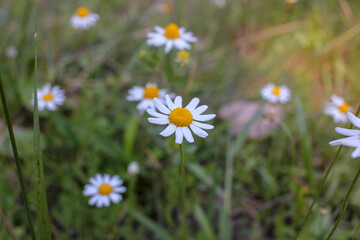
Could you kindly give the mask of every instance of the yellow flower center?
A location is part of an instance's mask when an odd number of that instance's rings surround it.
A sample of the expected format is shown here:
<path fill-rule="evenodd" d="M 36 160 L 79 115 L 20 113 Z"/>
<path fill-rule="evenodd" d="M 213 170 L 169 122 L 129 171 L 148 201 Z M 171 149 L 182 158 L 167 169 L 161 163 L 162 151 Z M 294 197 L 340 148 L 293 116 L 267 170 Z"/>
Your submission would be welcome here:
<path fill-rule="evenodd" d="M 102 186 L 101 184 L 98 190 L 98 193 L 102 195 L 110 195 L 108 194 L 112 193 L 113 190 L 111 186 L 107 183 L 103 183 Z"/>
<path fill-rule="evenodd" d="M 158 97 L 159 97 L 159 92 L 158 88 L 153 86 L 148 86 L 150 87 L 146 87 L 144 93 L 144 98 L 148 99 L 152 99 Z"/>
<path fill-rule="evenodd" d="M 191 113 L 188 109 L 184 108 L 175 108 L 169 115 L 169 122 L 179 127 L 183 127 L 188 126 L 193 122 L 193 118 Z"/>
<path fill-rule="evenodd" d="M 338 108 L 341 112 L 345 114 L 346 113 L 347 113 L 349 108 L 349 104 L 347 103 L 342 104 L 344 105 L 338 106 Z"/>
<path fill-rule="evenodd" d="M 279 96 L 280 94 L 280 87 L 279 86 L 275 86 L 272 92 L 273 94 Z"/>
<path fill-rule="evenodd" d="M 52 93 L 48 93 L 44 95 L 43 98 L 44 101 L 51 101 L 55 98 L 54 97 Z"/>
<path fill-rule="evenodd" d="M 90 12 L 87 8 L 83 7 L 81 7 L 77 9 L 76 14 L 80 17 L 87 17 L 90 13 Z"/>
<path fill-rule="evenodd" d="M 178 52 L 177 57 L 183 59 L 188 59 L 190 57 L 190 53 L 189 52 L 185 50 L 182 50 Z"/>
<path fill-rule="evenodd" d="M 289 4 L 293 4 L 297 1 L 295 0 L 286 0 L 286 3 Z"/>
<path fill-rule="evenodd" d="M 176 24 L 172 23 L 166 26 L 164 36 L 169 39 L 176 39 L 180 37 L 179 28 Z"/>
<path fill-rule="evenodd" d="M 163 12 L 167 14 L 171 13 L 173 11 L 173 7 L 172 4 L 168 3 L 167 3 L 163 5 Z"/>

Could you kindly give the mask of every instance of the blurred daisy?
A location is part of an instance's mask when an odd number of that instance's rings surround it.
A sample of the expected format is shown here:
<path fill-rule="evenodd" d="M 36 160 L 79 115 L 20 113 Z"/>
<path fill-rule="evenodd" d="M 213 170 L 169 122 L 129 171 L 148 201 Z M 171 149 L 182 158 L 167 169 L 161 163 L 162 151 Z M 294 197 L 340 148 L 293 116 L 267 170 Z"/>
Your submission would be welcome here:
<path fill-rule="evenodd" d="M 128 95 L 126 99 L 129 101 L 140 101 L 140 102 L 137 106 L 137 108 L 141 114 L 146 110 L 149 108 L 156 110 L 153 101 L 154 98 L 158 98 L 164 101 L 164 98 L 167 92 L 166 89 L 159 89 L 156 84 L 151 83 L 147 83 L 145 87 L 145 88 L 139 86 L 135 86 L 128 91 Z"/>
<path fill-rule="evenodd" d="M 205 138 L 209 135 L 202 129 L 211 129 L 215 128 L 211 125 L 198 122 L 199 121 L 207 121 L 212 119 L 217 115 L 213 114 L 201 115 L 209 107 L 205 105 L 198 107 L 199 102 L 199 98 L 193 98 L 188 105 L 184 109 L 182 106 L 182 97 L 177 96 L 173 103 L 168 95 L 165 96 L 166 102 L 165 106 L 158 98 L 154 98 L 154 103 L 156 107 L 161 113 L 156 112 L 152 109 L 148 109 L 147 112 L 155 118 L 148 118 L 149 122 L 154 124 L 161 125 L 166 125 L 168 124 L 167 128 L 160 133 L 161 136 L 167 137 L 175 133 L 175 143 L 182 144 L 184 136 L 189 143 L 195 142 L 191 133 L 190 128 L 198 137 Z"/>
<path fill-rule="evenodd" d="M 88 29 L 91 27 L 96 25 L 96 23 L 99 19 L 99 15 L 94 13 L 91 13 L 88 9 L 84 7 L 79 7 L 81 8 L 78 8 L 75 14 L 71 17 L 70 22 L 73 28 L 78 29 Z"/>
<path fill-rule="evenodd" d="M 181 65 L 188 65 L 190 61 L 190 54 L 189 52 L 185 50 L 180 50 L 182 51 L 179 51 L 175 60 L 175 62 L 180 64 Z"/>
<path fill-rule="evenodd" d="M 213 0 L 213 3 L 219 8 L 223 8 L 226 4 L 226 0 Z"/>
<path fill-rule="evenodd" d="M 267 84 L 266 86 L 262 88 L 260 93 L 264 100 L 268 101 L 272 103 L 276 103 L 278 102 L 283 104 L 289 101 L 291 97 L 291 90 L 287 87 L 285 85 L 281 86 L 274 85 L 273 83 L 269 83 L 271 84 Z"/>
<path fill-rule="evenodd" d="M 95 205 L 99 208 L 104 206 L 107 207 L 109 206 L 111 202 L 116 203 L 120 202 L 122 199 L 121 193 L 124 193 L 126 191 L 126 187 L 122 186 L 123 182 L 117 175 L 110 177 L 110 175 L 106 174 L 102 176 L 101 174 L 96 174 L 95 177 L 91 177 L 89 180 L 90 184 L 86 185 L 83 192 L 84 196 L 92 196 L 89 200 L 89 205 Z"/>
<path fill-rule="evenodd" d="M 197 42 L 197 38 L 190 32 L 186 32 L 185 28 L 181 27 L 179 28 L 176 24 L 172 23 L 165 27 L 165 29 L 158 26 L 154 26 L 155 32 L 147 33 L 147 44 L 151 46 L 159 47 L 165 45 L 165 52 L 167 53 L 174 47 L 179 50 L 191 49 L 189 42 Z"/>
<path fill-rule="evenodd" d="M 290 5 L 295 3 L 299 1 L 297 0 L 285 0 L 287 4 L 289 4 Z"/>
<path fill-rule="evenodd" d="M 134 161 L 132 162 L 128 165 L 128 166 L 127 170 L 129 175 L 134 176 L 132 175 L 137 175 L 139 172 L 140 168 L 138 163 Z"/>
<path fill-rule="evenodd" d="M 333 117 L 335 123 L 347 123 L 348 121 L 348 119 L 346 115 L 347 112 L 352 111 L 352 109 L 346 101 L 342 98 L 334 94 L 331 97 L 331 101 L 327 103 L 326 104 L 324 111 L 324 113 Z"/>
<path fill-rule="evenodd" d="M 57 109 L 57 105 L 63 105 L 66 99 L 64 90 L 62 90 L 57 86 L 51 87 L 51 83 L 47 83 L 43 88 L 37 90 L 38 108 L 39 111 L 46 109 L 50 111 L 54 111 Z M 34 96 L 33 94 L 32 103 L 33 105 L 34 103 Z"/>
<path fill-rule="evenodd" d="M 352 147 L 356 148 L 355 149 L 351 154 L 352 158 L 360 157 L 360 130 L 348 129 L 343 128 L 339 127 L 336 127 L 335 130 L 336 132 L 348 137 L 332 141 L 329 144 L 333 146 L 342 145 Z M 353 114 L 349 112 L 348 111 L 347 116 L 350 122 L 355 126 L 359 128 L 360 128 L 360 119 L 358 118 Z"/>

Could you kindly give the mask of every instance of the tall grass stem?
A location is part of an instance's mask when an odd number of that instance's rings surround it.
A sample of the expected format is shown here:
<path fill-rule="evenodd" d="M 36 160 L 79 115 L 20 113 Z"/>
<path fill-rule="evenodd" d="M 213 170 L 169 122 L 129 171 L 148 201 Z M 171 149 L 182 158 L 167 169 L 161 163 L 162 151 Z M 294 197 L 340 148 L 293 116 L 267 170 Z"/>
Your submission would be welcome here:
<path fill-rule="evenodd" d="M 6 98 L 2 82 L 1 74 L 0 76 L 0 91 L 1 99 L 7 124 L 11 144 L 14 156 L 18 174 L 18 177 L 20 184 L 23 197 L 27 216 L 30 230 L 30 234 L 33 240 L 37 239 L 36 238 L 32 220 L 28 201 L 27 192 L 25 186 L 24 179 L 22 171 L 21 164 L 19 157 L 16 143 L 12 125 L 9 114 Z"/>
<path fill-rule="evenodd" d="M 345 213 L 348 203 L 350 195 L 354 186 L 358 179 L 360 175 L 360 168 L 359 168 L 356 175 L 355 176 L 351 184 L 349 189 L 346 194 L 345 199 L 343 203 L 341 212 L 337 219 L 335 224 L 330 233 L 326 239 L 326 240 L 330 240 L 333 235 L 335 232 Z"/>
<path fill-rule="evenodd" d="M 181 167 L 182 183 L 182 187 L 181 185 L 182 191 L 182 209 L 183 213 L 184 237 L 183 239 L 187 240 L 188 238 L 188 227 L 187 218 L 186 199 L 186 187 L 185 164 L 183 155 L 183 151 L 182 144 L 179 144 L 180 157 L 181 163 Z"/>

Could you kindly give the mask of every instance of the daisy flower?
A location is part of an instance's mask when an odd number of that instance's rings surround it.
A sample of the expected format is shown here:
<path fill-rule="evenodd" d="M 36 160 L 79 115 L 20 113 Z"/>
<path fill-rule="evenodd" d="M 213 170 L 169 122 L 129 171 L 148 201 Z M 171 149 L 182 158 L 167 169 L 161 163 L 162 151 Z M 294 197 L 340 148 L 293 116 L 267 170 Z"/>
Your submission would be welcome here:
<path fill-rule="evenodd" d="M 137 106 L 137 108 L 141 114 L 146 110 L 150 108 L 155 110 L 155 106 L 152 99 L 157 98 L 162 99 L 163 101 L 166 94 L 166 89 L 159 89 L 156 84 L 151 83 L 147 83 L 145 87 L 145 88 L 139 86 L 135 86 L 128 91 L 128 95 L 126 99 L 129 101 L 140 101 L 140 102 Z"/>
<path fill-rule="evenodd" d="M 184 109 L 182 106 L 182 97 L 178 96 L 175 99 L 173 103 L 169 95 L 165 95 L 166 105 L 157 98 L 153 100 L 156 107 L 161 113 L 157 112 L 152 109 L 148 109 L 147 112 L 155 118 L 148 118 L 148 122 L 159 125 L 168 125 L 166 129 L 159 134 L 164 137 L 167 137 L 175 133 L 175 143 L 182 144 L 184 136 L 189 143 L 195 142 L 190 130 L 191 129 L 198 137 L 205 138 L 209 135 L 202 129 L 213 129 L 214 127 L 208 124 L 197 122 L 200 121 L 207 121 L 212 119 L 217 115 L 213 114 L 201 115 L 209 107 L 205 105 L 197 107 L 199 103 L 199 98 L 193 98 L 188 105 Z"/>
<path fill-rule="evenodd" d="M 175 62 L 180 64 L 181 65 L 188 65 L 190 61 L 190 54 L 189 52 L 185 50 L 180 50 L 182 51 L 179 51 L 175 60 Z"/>
<path fill-rule="evenodd" d="M 360 157 L 360 130 L 349 129 L 338 127 L 336 127 L 335 130 L 336 132 L 345 136 L 347 137 L 345 138 L 344 138 L 332 141 L 329 144 L 333 146 L 342 145 L 352 147 L 356 148 L 355 149 L 351 154 L 352 158 L 355 158 Z M 346 114 L 350 122 L 355 126 L 359 128 L 360 128 L 360 119 L 358 118 L 353 114 L 349 112 Z"/>
<path fill-rule="evenodd" d="M 73 28 L 76 29 L 88 29 L 93 26 L 97 24 L 96 23 L 99 19 L 99 15 L 94 13 L 92 13 L 85 7 L 82 7 L 78 8 L 75 14 L 71 17 L 70 22 Z"/>
<path fill-rule="evenodd" d="M 348 119 L 346 113 L 350 111 L 352 111 L 352 109 L 346 101 L 342 98 L 334 94 L 331 97 L 331 101 L 327 103 L 326 104 L 324 111 L 324 113 L 333 117 L 335 123 L 347 123 Z"/>
<path fill-rule="evenodd" d="M 57 86 L 51 87 L 51 83 L 47 83 L 43 88 L 37 90 L 38 108 L 39 111 L 46 109 L 50 111 L 54 111 L 57 109 L 57 105 L 63 105 L 66 99 L 64 90 L 62 90 Z M 34 104 L 34 96 L 33 94 L 32 104 Z"/>
<path fill-rule="evenodd" d="M 174 47 L 179 50 L 191 49 L 189 42 L 197 42 L 197 38 L 190 32 L 186 32 L 185 27 L 179 27 L 175 23 L 171 23 L 164 28 L 157 26 L 154 27 L 155 32 L 147 33 L 147 44 L 151 46 L 159 47 L 165 45 L 165 53 L 167 53 Z"/>
<path fill-rule="evenodd" d="M 291 91 L 288 87 L 284 86 L 286 85 L 278 86 L 272 83 L 270 83 L 263 87 L 260 92 L 263 99 L 272 103 L 276 103 L 278 102 L 283 104 L 289 101 L 291 97 Z"/>
<path fill-rule="evenodd" d="M 159 5 L 158 3 L 156 10 L 157 8 L 157 11 L 162 13 L 169 14 L 173 12 L 174 8 L 172 4 L 170 3 L 160 3 Z"/>
<path fill-rule="evenodd" d="M 122 199 L 121 193 L 124 193 L 126 191 L 126 187 L 122 186 L 123 181 L 120 177 L 116 175 L 110 178 L 110 175 L 106 174 L 102 176 L 101 174 L 97 174 L 89 179 L 90 184 L 86 185 L 83 192 L 84 196 L 92 196 L 89 200 L 89 205 L 95 205 L 99 208 L 104 206 L 107 207 L 109 206 L 111 202 L 116 203 L 120 202 Z"/>

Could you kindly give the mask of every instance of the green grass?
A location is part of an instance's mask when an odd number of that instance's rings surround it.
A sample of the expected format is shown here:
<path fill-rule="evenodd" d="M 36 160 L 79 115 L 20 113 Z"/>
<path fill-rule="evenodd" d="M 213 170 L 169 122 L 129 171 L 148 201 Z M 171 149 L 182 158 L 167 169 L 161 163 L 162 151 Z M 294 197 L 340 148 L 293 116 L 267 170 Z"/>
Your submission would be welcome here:
<path fill-rule="evenodd" d="M 86 7 L 99 14 L 101 19 L 96 26 L 87 31 L 73 30 L 68 21 L 78 5 L 74 2 L 37 0 L 38 87 L 48 82 L 61 86 L 66 91 L 67 101 L 55 112 L 39 112 L 41 147 L 51 228 L 53 239 L 179 239 L 182 235 L 181 182 L 179 153 L 173 137 L 165 139 L 158 135 L 162 128 L 147 123 L 147 114 L 139 115 L 135 108 L 136 103 L 126 101 L 127 90 L 133 86 L 153 82 L 183 97 L 185 103 L 197 96 L 209 107 L 208 113 L 217 113 L 222 106 L 235 100 L 260 100 L 259 89 L 268 82 L 286 84 L 292 89 L 294 98 L 284 106 L 284 120 L 281 127 L 265 139 L 257 140 L 243 139 L 241 135 L 234 137 L 229 135 L 229 123 L 218 118 L 210 122 L 216 126 L 205 140 L 196 137 L 194 144 L 184 143 L 184 154 L 187 170 L 187 205 L 190 239 L 290 239 L 298 230 L 308 210 L 325 171 L 337 149 L 327 145 L 330 141 L 341 137 L 333 131 L 335 125 L 331 118 L 323 114 L 323 106 L 333 92 L 343 96 L 355 109 L 358 105 L 360 68 L 357 50 L 360 46 L 358 21 L 360 2 L 348 0 L 330 1 L 301 1 L 290 7 L 281 0 L 229 0 L 225 8 L 219 9 L 208 0 L 190 1 L 177 1 L 171 14 L 158 13 L 154 2 L 125 0 L 93 1 L 86 2 Z M 0 24 L 2 31 L 0 42 L 0 68 L 23 169 L 26 186 L 29 190 L 30 210 L 37 227 L 37 175 L 33 153 L 33 109 L 30 101 L 33 90 L 35 54 L 33 35 L 34 23 L 33 4 L 29 1 L 4 0 L 0 7 Z M 344 147 L 326 183 L 307 225 L 299 239 L 324 239 L 334 224 L 345 194 L 356 171 L 359 167 L 359 161 L 350 159 L 350 148 Z M 14 233 L 21 239 L 30 239 L 26 215 L 2 108 L 0 114 L 0 205 Z M 166 26 L 170 21 L 184 26 L 201 40 L 192 47 L 190 66 L 181 67 L 174 63 L 176 52 L 165 55 L 162 50 L 146 46 L 146 34 L 155 25 Z M 89 206 L 82 192 L 90 177 L 97 173 L 119 174 L 128 190 L 119 204 L 99 209 Z M 360 219 L 359 202 L 360 190 L 355 186 L 345 216 L 335 234 L 337 239 L 349 239 L 358 232 Z M 142 168 L 137 178 L 127 175 L 127 164 L 136 160 Z M 14 60 L 5 56 L 5 49 L 11 45 L 17 46 L 18 55 Z M 8 227 L 0 220 L 0 239 L 10 239 Z M 347 3 L 352 12 L 346 10 Z"/>

